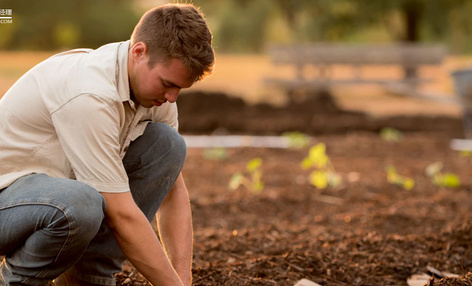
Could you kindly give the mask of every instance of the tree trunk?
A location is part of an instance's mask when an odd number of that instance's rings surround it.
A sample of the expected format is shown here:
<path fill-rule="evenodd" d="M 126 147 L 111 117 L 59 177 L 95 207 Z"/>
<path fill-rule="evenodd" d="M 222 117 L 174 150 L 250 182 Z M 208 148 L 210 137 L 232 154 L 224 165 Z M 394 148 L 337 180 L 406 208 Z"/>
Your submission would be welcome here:
<path fill-rule="evenodd" d="M 418 1 L 406 1 L 402 6 L 402 12 L 404 16 L 405 24 L 405 30 L 404 37 L 403 41 L 407 43 L 416 43 L 420 41 L 419 32 L 419 26 L 422 15 L 422 8 L 423 10 L 422 4 Z M 404 79 L 413 79 L 417 78 L 417 72 L 418 72 L 416 67 L 404 67 Z"/>

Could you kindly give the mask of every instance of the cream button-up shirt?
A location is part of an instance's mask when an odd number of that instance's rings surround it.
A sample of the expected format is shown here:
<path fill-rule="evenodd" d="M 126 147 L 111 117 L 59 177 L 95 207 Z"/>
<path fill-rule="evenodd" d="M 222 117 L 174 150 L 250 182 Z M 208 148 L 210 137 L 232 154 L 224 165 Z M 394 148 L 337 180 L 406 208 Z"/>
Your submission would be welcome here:
<path fill-rule="evenodd" d="M 145 108 L 136 105 L 130 98 L 128 75 L 127 69 L 129 41 L 104 45 L 96 50 L 86 49 L 73 50 L 55 55 L 34 67 L 18 80 L 0 100 L 0 190 L 8 186 L 20 177 L 34 173 L 43 173 L 55 177 L 75 179 L 90 185 L 101 192 L 124 192 L 129 191 L 128 179 L 122 160 L 131 141 L 142 135 L 148 122 L 164 122 L 177 130 L 178 126 L 176 104 L 167 102 L 159 107 Z"/>

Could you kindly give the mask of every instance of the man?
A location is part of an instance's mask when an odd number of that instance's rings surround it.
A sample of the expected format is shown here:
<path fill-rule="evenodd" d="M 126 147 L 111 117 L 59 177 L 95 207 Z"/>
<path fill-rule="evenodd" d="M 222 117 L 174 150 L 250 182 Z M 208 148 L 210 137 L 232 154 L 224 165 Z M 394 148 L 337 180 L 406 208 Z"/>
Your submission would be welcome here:
<path fill-rule="evenodd" d="M 211 46 L 212 36 L 202 15 L 194 6 L 187 4 L 170 4 L 147 11 L 135 28 L 130 41 L 108 44 L 96 50 L 81 49 L 58 54 L 39 64 L 18 80 L 0 101 L 0 255 L 5 255 L 0 267 L 0 285 L 52 285 L 54 278 L 56 285 L 115 285 L 114 274 L 121 271 L 122 263 L 126 257 L 153 285 L 191 285 L 192 229 L 189 197 L 181 172 L 186 154 L 185 144 L 178 132 L 176 101 L 179 91 L 190 86 L 212 71 L 214 60 L 214 52 Z M 149 223 L 157 212 L 160 242 Z"/>

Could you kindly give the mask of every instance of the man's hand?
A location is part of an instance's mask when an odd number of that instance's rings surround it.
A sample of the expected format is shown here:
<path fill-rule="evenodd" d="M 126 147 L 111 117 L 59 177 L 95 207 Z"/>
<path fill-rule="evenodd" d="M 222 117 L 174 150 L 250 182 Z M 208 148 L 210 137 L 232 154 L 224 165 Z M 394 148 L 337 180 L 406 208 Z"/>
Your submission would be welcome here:
<path fill-rule="evenodd" d="M 170 262 L 150 224 L 145 216 L 135 203 L 130 192 L 123 193 L 102 193 L 107 205 L 105 216 L 106 223 L 111 228 L 115 238 L 123 252 L 133 265 L 154 285 L 184 285 Z"/>

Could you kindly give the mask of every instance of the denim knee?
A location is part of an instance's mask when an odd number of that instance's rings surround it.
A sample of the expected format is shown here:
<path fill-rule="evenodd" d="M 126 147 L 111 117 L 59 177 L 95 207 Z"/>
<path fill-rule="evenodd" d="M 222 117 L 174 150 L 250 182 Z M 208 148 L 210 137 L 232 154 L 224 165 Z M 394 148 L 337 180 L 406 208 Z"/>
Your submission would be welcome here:
<path fill-rule="evenodd" d="M 76 230 L 79 235 L 83 235 L 90 239 L 92 239 L 98 231 L 104 218 L 105 206 L 105 200 L 96 189 L 80 182 L 76 182 L 77 186 L 80 190 L 76 191 L 68 192 L 66 197 L 61 201 L 65 206 L 65 214 L 70 215 L 75 223 Z"/>
<path fill-rule="evenodd" d="M 146 129 L 146 133 L 152 133 L 156 138 L 159 142 L 159 148 L 162 150 L 166 150 L 173 155 L 169 156 L 177 160 L 173 163 L 181 164 L 183 165 L 186 157 L 187 147 L 184 138 L 174 129 L 167 124 L 159 123 L 150 123 Z"/>
<path fill-rule="evenodd" d="M 163 123 L 149 123 L 143 135 L 132 142 L 123 161 L 125 168 L 128 174 L 132 173 L 135 170 L 151 164 L 159 163 L 160 166 L 176 166 L 180 170 L 184 163 L 186 158 L 186 154 L 187 150 L 185 141 L 181 135 L 178 132 L 168 125 Z"/>
<path fill-rule="evenodd" d="M 43 174 L 38 174 L 24 177 L 21 183 L 25 185 L 35 186 L 36 190 L 31 190 L 32 188 L 21 190 L 25 197 L 29 194 L 38 192 L 40 197 L 31 198 L 32 205 L 36 201 L 48 205 L 61 211 L 68 226 L 71 236 L 76 235 L 91 240 L 98 230 L 104 217 L 105 205 L 105 200 L 96 189 L 84 183 L 74 180 L 59 178 L 53 178 Z"/>

